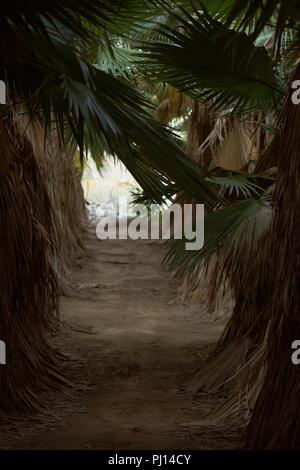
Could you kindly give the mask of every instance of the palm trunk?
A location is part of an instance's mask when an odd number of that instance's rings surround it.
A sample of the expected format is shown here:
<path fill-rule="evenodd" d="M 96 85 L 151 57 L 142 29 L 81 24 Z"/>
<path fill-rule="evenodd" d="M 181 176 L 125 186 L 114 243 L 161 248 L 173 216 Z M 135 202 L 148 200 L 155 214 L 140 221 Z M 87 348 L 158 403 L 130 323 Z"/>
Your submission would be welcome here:
<path fill-rule="evenodd" d="M 26 119 L 14 115 L 10 121 L 0 120 L 1 161 L 0 172 L 0 208 L 1 230 L 0 265 L 1 294 L 0 299 L 0 339 L 6 343 L 7 357 L 7 364 L 0 367 L 0 416 L 5 416 L 28 411 L 36 411 L 47 407 L 47 391 L 61 392 L 70 383 L 64 378 L 62 356 L 49 345 L 47 332 L 52 329 L 59 312 L 59 294 L 66 284 L 67 266 L 75 257 L 81 244 L 85 212 L 83 195 L 75 169 L 67 155 L 58 150 L 54 140 L 45 142 L 42 129 L 35 117 L 29 124 Z"/>
<path fill-rule="evenodd" d="M 58 358 L 47 342 L 45 333 L 58 310 L 58 298 L 59 292 L 56 274 L 51 264 L 49 256 L 53 246 L 51 242 L 54 232 L 50 201 L 30 145 L 28 141 L 17 136 L 13 127 L 0 121 L 1 158 L 0 175 L 0 207 L 1 229 L 0 266 L 1 285 L 0 308 L 1 315 L 0 330 L 0 338 L 6 343 L 7 353 L 7 364 L 0 367 L 0 405 L 1 415 L 32 409 L 38 409 L 41 402 L 41 392 L 47 389 L 52 381 L 56 383 Z"/>
<path fill-rule="evenodd" d="M 279 176 L 274 197 L 275 207 L 272 226 L 266 237 L 261 240 L 251 265 L 246 267 L 240 266 L 231 279 L 235 291 L 236 303 L 233 314 L 217 346 L 216 351 L 199 372 L 192 386 L 193 391 L 217 389 L 240 369 L 236 377 L 233 392 L 222 406 L 215 412 L 214 417 L 216 421 L 236 415 L 238 407 L 242 419 L 250 420 L 246 441 L 247 447 L 264 449 L 295 448 L 300 447 L 299 422 L 300 370 L 291 361 L 293 341 L 300 338 L 300 323 L 297 317 L 300 311 L 299 298 L 300 288 L 299 284 L 300 220 L 299 150 L 300 146 L 300 107 L 293 104 L 289 95 L 281 116 L 285 119 L 283 127 L 276 137 L 276 145 L 270 147 L 278 167 Z M 293 80 L 300 77 L 299 65 Z"/>
<path fill-rule="evenodd" d="M 300 138 L 300 107 L 293 104 L 289 95 L 284 110 L 285 121 L 279 141 L 277 157 L 279 178 L 276 188 L 275 196 L 276 208 L 271 235 L 269 240 L 266 267 L 268 284 L 264 293 L 269 297 L 264 316 L 270 320 L 270 328 L 267 347 L 267 368 L 265 380 L 255 406 L 250 424 L 247 430 L 246 444 L 248 448 L 269 449 L 300 449 L 300 409 L 299 405 L 300 389 L 300 368 L 292 363 L 291 358 L 292 351 L 291 346 L 295 339 L 300 339 L 300 322 L 299 318 L 300 306 L 299 262 L 300 246 Z M 292 80 L 300 79 L 300 66 L 299 64 Z"/>

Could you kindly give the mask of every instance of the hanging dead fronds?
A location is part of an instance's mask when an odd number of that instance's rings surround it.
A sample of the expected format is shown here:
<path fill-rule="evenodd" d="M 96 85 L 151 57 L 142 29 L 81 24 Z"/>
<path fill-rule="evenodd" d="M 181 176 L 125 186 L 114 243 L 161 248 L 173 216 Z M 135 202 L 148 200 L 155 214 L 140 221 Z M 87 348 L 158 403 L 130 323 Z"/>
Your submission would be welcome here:
<path fill-rule="evenodd" d="M 232 386 L 233 380 L 241 366 L 241 364 L 244 364 L 249 350 L 252 344 L 250 338 L 238 338 L 230 343 L 216 349 L 215 353 L 208 358 L 204 365 L 193 378 L 189 385 L 188 390 L 195 394 L 201 392 L 216 393 L 223 387 L 227 385 Z"/>
<path fill-rule="evenodd" d="M 260 116 L 255 116 L 245 122 L 237 118 L 231 118 L 219 117 L 203 105 L 195 102 L 195 108 L 189 119 L 190 127 L 190 132 L 188 136 L 189 150 L 198 161 L 207 166 L 212 163 L 216 166 L 235 171 L 253 171 L 257 165 L 260 149 L 266 144 L 267 132 L 258 126 Z M 219 260 L 218 252 L 210 259 L 208 266 L 199 270 L 193 281 L 182 271 L 182 284 L 177 298 L 189 303 L 198 300 L 212 313 L 213 318 L 228 317 L 233 310 L 235 304 L 232 277 L 228 262 L 225 270 L 223 261 Z M 259 221 L 265 231 L 263 220 Z"/>
<path fill-rule="evenodd" d="M 232 118 L 218 117 L 212 130 L 199 148 L 197 153 L 198 159 L 209 150 L 215 165 L 229 170 L 238 171 L 253 171 L 259 155 L 260 147 L 260 128 L 256 129 L 257 122 L 253 120 L 247 121 L 242 121 L 238 118 Z"/>
<path fill-rule="evenodd" d="M 222 374 L 223 388 L 228 387 L 231 389 L 229 396 L 224 399 L 208 413 L 201 409 L 201 405 L 199 405 L 200 419 L 195 422 L 191 422 L 189 426 L 194 427 L 225 427 L 244 428 L 248 424 L 264 381 L 266 369 L 266 363 L 265 359 L 266 351 L 266 340 L 261 345 L 257 346 L 247 347 L 243 350 L 243 354 L 236 359 L 236 366 L 237 366 L 235 375 L 227 378 Z M 215 392 L 219 390 L 219 386 L 215 389 L 211 389 L 210 393 Z M 221 357 L 226 360 L 224 353 Z M 218 366 L 215 362 L 212 366 Z M 225 368 L 221 367 L 222 372 Z"/>
<path fill-rule="evenodd" d="M 40 409 L 41 401 L 40 392 L 62 386 L 65 381 L 59 372 L 59 356 L 49 345 L 45 337 L 45 333 L 58 313 L 58 301 L 59 291 L 56 274 L 50 259 L 55 255 L 55 228 L 53 224 L 53 212 L 49 196 L 31 145 L 27 139 L 19 135 L 9 123 L 0 119 L 0 134 L 2 159 L 0 170 L 0 206 L 1 228 L 0 267 L 1 286 L 0 307 L 1 316 L 0 329 L 0 337 L 5 341 L 7 349 L 7 364 L 0 369 L 0 404 L 1 414 Z"/>
<path fill-rule="evenodd" d="M 187 275 L 183 273 L 182 276 L 182 280 L 175 300 L 184 303 L 202 305 L 204 310 L 209 312 L 213 320 L 229 318 L 234 307 L 234 296 L 228 279 L 222 274 L 220 260 L 218 254 L 214 254 L 211 259 L 207 267 L 203 266 L 197 272 L 194 278 L 192 279 Z"/>
<path fill-rule="evenodd" d="M 38 116 L 31 117 L 20 107 L 13 114 L 14 125 L 18 132 L 30 142 L 45 185 L 55 214 L 56 223 L 54 224 L 57 250 L 57 254 L 52 261 L 59 278 L 62 291 L 66 294 L 70 293 L 69 271 L 68 267 L 73 263 L 82 247 L 82 241 L 84 230 L 86 223 L 86 214 L 85 203 L 82 189 L 75 165 L 73 165 L 71 158 L 66 149 L 61 148 L 57 135 L 53 132 L 45 138 L 44 133 L 44 129 Z"/>
<path fill-rule="evenodd" d="M 256 449 L 298 449 L 300 444 L 300 418 L 298 405 L 300 390 L 300 377 L 298 369 L 291 362 L 291 345 L 295 338 L 300 337 L 300 325 L 298 314 L 300 305 L 299 286 L 299 262 L 300 196 L 299 187 L 300 167 L 298 149 L 300 144 L 298 130 L 300 123 L 300 111 L 288 97 L 282 116 L 284 126 L 270 146 L 276 156 L 275 162 L 278 169 L 279 180 L 275 187 L 274 199 L 276 210 L 268 229 L 257 246 L 251 263 L 247 265 L 247 270 L 240 264 L 236 270 L 229 264 L 228 272 L 235 291 L 236 302 L 233 314 L 217 346 L 216 350 L 199 373 L 193 390 L 217 390 L 238 378 L 232 392 L 222 405 L 206 418 L 206 422 L 215 423 L 233 419 L 234 415 L 240 415 L 244 424 L 250 423 L 247 429 L 246 447 Z M 242 358 L 238 353 L 238 346 L 243 339 L 249 341 L 248 353 Z M 253 348 L 254 352 L 249 360 L 245 360 Z M 300 78 L 300 66 L 296 73 L 296 78 Z M 231 350 L 228 362 L 225 352 Z M 238 355 L 238 367 L 236 361 Z"/>
<path fill-rule="evenodd" d="M 299 156 L 300 140 L 299 130 L 300 122 L 300 107 L 293 104 L 290 91 L 281 114 L 282 127 L 278 141 L 276 152 L 278 171 L 278 177 L 274 197 L 276 208 L 272 227 L 266 248 L 265 283 L 261 286 L 264 296 L 268 299 L 263 313 L 270 323 L 270 330 L 267 344 L 266 367 L 266 375 L 262 388 L 255 405 L 250 424 L 247 430 L 246 444 L 247 448 L 264 449 L 300 449 L 300 410 L 299 406 L 300 386 L 300 367 L 293 364 L 291 358 L 291 345 L 294 340 L 300 338 L 300 324 L 299 320 L 300 302 L 299 274 L 300 270 L 300 239 L 299 235 L 300 227 L 300 160 Z M 292 80 L 300 80 L 300 67 L 299 63 Z M 259 315 L 260 310 L 258 305 L 257 311 Z"/>
<path fill-rule="evenodd" d="M 36 411 L 46 407 L 42 393 L 51 390 L 57 392 L 65 388 L 67 382 L 62 373 L 61 355 L 54 351 L 46 339 L 48 330 L 52 328 L 59 312 L 59 295 L 62 290 L 68 293 L 68 266 L 75 258 L 82 243 L 83 227 L 85 212 L 84 200 L 79 178 L 67 152 L 60 148 L 55 134 L 45 137 L 43 127 L 37 116 L 30 119 L 20 108 L 17 110 L 10 108 L 10 119 L 0 121 L 0 134 L 2 153 L 2 163 L 0 171 L 0 205 L 1 227 L 0 271 L 2 292 L 0 310 L 1 314 L 0 337 L 5 341 L 7 349 L 7 365 L 0 370 L 0 383 L 1 391 L 0 404 L 1 414 L 13 414 L 27 410 Z"/>
<path fill-rule="evenodd" d="M 207 167 L 211 164 L 212 156 L 210 149 L 206 148 L 204 151 L 199 153 L 199 149 L 205 141 L 211 132 L 214 126 L 214 122 L 216 115 L 208 106 L 194 100 L 192 102 L 192 111 L 189 117 L 188 124 L 188 133 L 186 151 L 203 166 Z"/>
<path fill-rule="evenodd" d="M 156 110 L 154 115 L 155 119 L 165 124 L 169 124 L 172 119 L 182 117 L 186 115 L 190 108 L 191 104 L 193 100 L 183 93 L 179 92 L 174 88 L 169 85 L 166 85 L 163 90 L 158 97 L 159 104 Z"/>

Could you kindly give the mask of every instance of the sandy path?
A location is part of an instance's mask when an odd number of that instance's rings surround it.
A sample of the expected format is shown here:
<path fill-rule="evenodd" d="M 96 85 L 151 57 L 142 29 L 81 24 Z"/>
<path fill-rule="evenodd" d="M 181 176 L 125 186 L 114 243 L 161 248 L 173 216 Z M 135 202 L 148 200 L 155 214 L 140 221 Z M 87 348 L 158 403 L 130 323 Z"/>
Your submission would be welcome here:
<path fill-rule="evenodd" d="M 125 240 L 99 241 L 91 230 L 87 242 L 86 249 L 73 273 L 80 296 L 63 297 L 61 303 L 61 319 L 69 325 L 69 330 L 59 345 L 66 351 L 71 351 L 85 361 L 80 370 L 81 377 L 96 386 L 79 394 L 77 400 L 78 411 L 68 412 L 52 430 L 35 432 L 33 428 L 27 438 L 17 439 L 14 448 L 43 449 L 200 449 L 234 447 L 224 433 L 217 436 L 210 428 L 199 433 L 187 431 L 181 424 L 196 420 L 199 416 L 190 397 L 175 390 L 193 376 L 208 348 L 219 336 L 223 326 L 200 315 L 198 306 L 173 305 L 170 301 L 176 294 L 176 282 L 159 267 L 165 249 L 156 242 L 144 240 L 135 241 Z"/>

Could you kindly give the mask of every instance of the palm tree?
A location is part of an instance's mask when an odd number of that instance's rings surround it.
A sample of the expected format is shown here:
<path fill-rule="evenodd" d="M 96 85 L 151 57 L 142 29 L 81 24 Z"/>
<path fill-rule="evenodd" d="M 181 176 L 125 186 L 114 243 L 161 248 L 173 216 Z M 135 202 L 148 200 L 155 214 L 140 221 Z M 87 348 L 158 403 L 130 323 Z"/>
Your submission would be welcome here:
<path fill-rule="evenodd" d="M 6 342 L 8 363 L 0 372 L 1 392 L 0 405 L 2 413 L 40 409 L 44 403 L 43 392 L 49 389 L 59 390 L 67 384 L 61 369 L 61 355 L 50 347 L 47 340 L 47 332 L 52 329 L 59 310 L 58 300 L 60 291 L 67 291 L 67 263 L 80 246 L 85 212 L 82 193 L 69 154 L 79 146 L 81 158 L 89 152 L 94 159 L 105 151 L 122 160 L 152 200 L 159 201 L 171 192 L 176 180 L 191 194 L 202 194 L 208 204 L 213 194 L 201 173 L 201 168 L 187 156 L 172 136 L 172 132 L 151 117 L 151 104 L 144 94 L 122 79 L 91 65 L 89 58 L 99 46 L 114 46 L 109 36 L 126 37 L 143 18 L 151 17 L 154 5 L 148 1 L 110 2 L 103 0 L 56 0 L 45 2 L 12 0 L 1 3 L 0 30 L 0 78 L 5 81 L 7 89 L 7 105 L 1 107 L 0 133 L 3 150 L 3 160 L 0 173 L 1 223 L 2 242 L 0 271 L 2 288 L 0 338 Z"/>
<path fill-rule="evenodd" d="M 84 212 L 81 195 L 78 200 L 79 210 L 75 211 L 72 202 L 77 186 L 76 178 L 64 179 L 70 168 L 67 162 L 69 152 L 79 146 L 81 158 L 89 152 L 96 161 L 106 151 L 122 161 L 144 189 L 145 197 L 156 202 L 179 193 L 184 197 L 206 204 L 206 244 L 197 254 L 183 251 L 184 241 L 175 241 L 167 257 L 172 269 L 186 272 L 190 280 L 217 254 L 218 260 L 211 295 L 226 278 L 235 295 L 234 311 L 212 357 L 201 372 L 203 379 L 197 387 L 215 388 L 234 376 L 250 423 L 247 430 L 246 445 L 253 448 L 296 448 L 299 443 L 299 412 L 297 404 L 299 393 L 299 373 L 290 360 L 291 342 L 299 336 L 299 290 L 297 286 L 299 242 L 296 235 L 299 224 L 299 160 L 297 156 L 298 109 L 291 104 L 288 84 L 291 77 L 298 78 L 297 55 L 299 51 L 299 9 L 296 1 L 251 0 L 247 3 L 235 0 L 205 0 L 196 6 L 190 1 L 117 1 L 112 4 L 103 0 L 53 0 L 49 3 L 12 1 L 1 4 L 0 29 L 1 80 L 6 80 L 10 105 L 2 109 L 0 129 L 4 152 L 0 188 L 2 228 L 1 275 L 2 282 L 0 338 L 7 341 L 9 367 L 1 369 L 1 408 L 10 411 L 39 408 L 43 400 L 40 392 L 66 385 L 59 354 L 48 346 L 46 335 L 58 310 L 59 277 L 65 277 L 64 266 L 57 267 L 58 254 L 65 251 L 59 215 L 66 185 L 69 189 L 69 209 L 62 216 L 70 227 L 70 220 L 76 220 L 76 227 L 81 232 Z M 179 141 L 168 128 L 152 118 L 153 108 L 144 91 L 163 81 L 199 104 L 213 107 L 214 112 L 223 112 L 226 119 L 253 119 L 263 131 L 274 132 L 274 138 L 262 153 L 253 174 L 215 167 L 203 168 L 183 151 Z M 236 411 L 238 392 L 234 390 L 226 405 L 230 412 Z M 68 229 L 66 239 L 72 239 L 73 251 L 80 245 L 80 238 Z M 272 53 L 262 46 L 267 37 L 275 39 Z M 272 171 L 275 165 L 278 175 L 275 182 Z M 160 24 L 158 28 L 154 25 L 159 14 Z M 140 87 L 141 92 L 131 85 L 131 81 Z M 131 49 L 118 47 L 122 44 L 130 45 Z M 276 125 L 270 127 L 270 115 Z M 215 369 L 209 377 L 212 365 Z"/>
<path fill-rule="evenodd" d="M 213 182 L 223 188 L 214 210 L 206 215 L 206 240 L 204 248 L 197 254 L 184 252 L 181 241 L 174 243 L 167 259 L 172 269 L 188 271 L 190 278 L 221 249 L 218 279 L 211 287 L 215 290 L 226 276 L 235 292 L 235 305 L 233 313 L 212 357 L 199 373 L 197 387 L 215 388 L 236 377 L 237 387 L 218 413 L 236 413 L 238 397 L 242 395 L 250 423 L 247 430 L 246 445 L 252 448 L 296 448 L 299 444 L 299 412 L 297 402 L 299 394 L 299 372 L 291 362 L 291 344 L 299 335 L 299 287 L 297 281 L 299 274 L 299 243 L 297 233 L 299 226 L 299 159 L 297 154 L 298 128 L 298 108 L 290 102 L 289 81 L 295 69 L 293 80 L 300 77 L 296 59 L 299 52 L 299 2 L 268 1 L 254 0 L 247 2 L 231 0 L 220 2 L 207 0 L 196 6 L 190 2 L 181 2 L 185 8 L 174 9 L 172 2 L 162 2 L 177 22 L 175 27 L 161 25 L 160 32 L 164 39 L 151 42 L 144 50 L 144 64 L 148 78 L 163 80 L 179 90 L 203 102 L 212 102 L 215 109 L 224 110 L 227 116 L 250 116 L 261 112 L 264 117 L 259 124 L 270 130 L 267 118 L 271 113 L 276 120 L 275 138 L 263 153 L 253 175 L 234 174 L 230 177 L 221 170 L 212 170 Z M 270 53 L 258 44 L 270 32 L 275 46 Z M 277 167 L 278 177 L 274 188 L 273 167 Z"/>
<path fill-rule="evenodd" d="M 300 173 L 299 144 L 300 109 L 292 103 L 290 92 L 282 111 L 282 122 L 276 155 L 279 175 L 274 196 L 276 207 L 269 238 L 266 247 L 265 285 L 262 290 L 262 295 L 269 295 L 262 311 L 264 316 L 268 321 L 269 330 L 268 334 L 266 356 L 266 369 L 265 378 L 253 412 L 250 424 L 247 431 L 246 445 L 251 448 L 268 449 L 299 449 L 300 437 L 300 428 L 299 423 L 300 415 L 298 403 L 300 388 L 299 371 L 291 360 L 291 346 L 294 340 L 300 337 L 300 324 L 298 317 L 300 304 L 299 291 L 299 230 L 300 226 L 299 207 L 299 177 Z M 299 64 L 292 79 L 300 79 L 300 69 Z"/>

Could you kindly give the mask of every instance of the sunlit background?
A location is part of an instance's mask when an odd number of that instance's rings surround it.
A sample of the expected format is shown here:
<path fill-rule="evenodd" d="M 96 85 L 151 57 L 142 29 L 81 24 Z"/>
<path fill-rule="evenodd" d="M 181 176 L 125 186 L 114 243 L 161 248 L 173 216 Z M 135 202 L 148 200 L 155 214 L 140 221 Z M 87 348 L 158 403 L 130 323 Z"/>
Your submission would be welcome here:
<path fill-rule="evenodd" d="M 93 160 L 89 158 L 83 172 L 82 182 L 85 198 L 87 202 L 87 207 L 91 217 L 99 217 L 113 213 L 119 213 L 119 201 L 122 200 L 128 200 L 128 203 L 132 202 L 132 192 L 141 188 L 121 162 L 116 161 L 111 157 L 107 156 L 103 166 L 99 172 Z M 129 205 L 128 207 L 128 213 L 120 213 L 120 216 L 133 213 Z"/>

